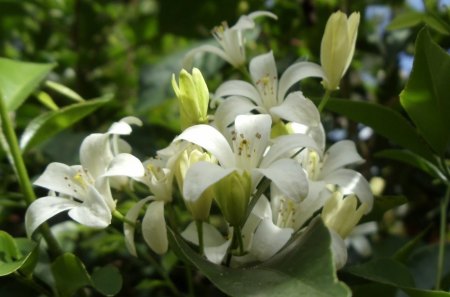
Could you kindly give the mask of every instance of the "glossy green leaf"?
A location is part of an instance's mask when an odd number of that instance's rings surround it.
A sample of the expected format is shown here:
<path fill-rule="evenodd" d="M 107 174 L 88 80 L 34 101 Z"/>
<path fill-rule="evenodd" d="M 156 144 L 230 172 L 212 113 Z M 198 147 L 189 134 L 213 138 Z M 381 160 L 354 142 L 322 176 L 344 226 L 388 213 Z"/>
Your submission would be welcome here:
<path fill-rule="evenodd" d="M 359 101 L 353 101 L 342 99 L 330 99 L 325 108 L 329 110 L 343 115 L 356 122 L 358 122 L 371 127 L 379 134 L 389 139 L 395 143 L 414 152 L 428 160 L 433 162 L 434 158 L 430 150 L 425 142 L 420 136 L 412 125 L 400 114 L 394 110 L 377 104 Z"/>
<path fill-rule="evenodd" d="M 450 138 L 450 100 L 448 100 L 448 94 L 450 94 L 450 58 L 448 54 L 431 39 L 428 30 L 422 29 L 419 33 L 416 42 L 415 55 L 412 72 L 405 88 L 400 95 L 400 99 L 401 103 L 422 135 L 436 152 L 440 155 L 444 153 L 449 144 Z"/>
<path fill-rule="evenodd" d="M 22 238 L 14 238 L 4 231 L 0 231 L 0 276 L 8 275 L 15 272 L 20 269 L 23 273 L 27 275 L 31 274 L 37 262 L 38 256 L 38 245 L 34 242 L 28 239 Z"/>
<path fill-rule="evenodd" d="M 80 259 L 79 259 L 74 255 L 70 253 L 65 253 L 57 258 L 51 265 L 51 269 L 53 276 L 55 280 L 56 287 L 61 297 L 67 297 L 72 296 L 81 288 L 90 285 L 91 283 L 89 275 Z"/>
<path fill-rule="evenodd" d="M 393 149 L 387 149 L 389 150 L 384 150 L 375 154 L 375 157 L 387 158 L 401 162 L 412 166 L 430 175 L 431 177 L 440 179 L 442 181 L 446 181 L 447 179 L 443 173 L 438 169 L 438 167 L 433 164 L 420 156 L 410 151 Z"/>
<path fill-rule="evenodd" d="M 49 94 L 43 91 L 41 91 L 37 93 L 37 99 L 45 106 L 51 110 L 55 111 L 60 109 L 59 108 L 57 104 L 56 104 Z"/>
<path fill-rule="evenodd" d="M 344 284 L 338 281 L 335 272 L 330 247 L 331 239 L 327 229 L 320 220 L 316 220 L 306 232 L 287 246 L 283 251 L 262 264 L 244 268 L 233 268 L 217 265 L 209 262 L 195 252 L 177 235 L 170 230 L 169 234 L 171 239 L 172 248 L 190 261 L 221 290 L 230 296 L 250 296 L 273 297 L 298 296 L 301 291 L 301 296 L 312 297 L 331 296 L 335 297 L 344 296 L 350 296 L 350 291 Z"/>
<path fill-rule="evenodd" d="M 388 30 L 395 30 L 404 29 L 416 26 L 422 22 L 424 15 L 422 12 L 414 11 L 407 11 L 396 16 L 387 27 Z"/>
<path fill-rule="evenodd" d="M 0 91 L 8 111 L 15 111 L 37 87 L 48 74 L 55 65 L 56 64 L 42 64 L 23 62 L 2 58 L 0 58 Z"/>
<path fill-rule="evenodd" d="M 50 111 L 32 120 L 28 125 L 22 135 L 20 141 L 20 146 L 23 152 L 43 142 L 56 134 L 72 125 L 108 102 L 111 98 L 111 96 L 105 96 L 101 98 L 93 100 L 85 101 L 81 103 L 73 104 L 60 109 L 56 111 Z"/>
<path fill-rule="evenodd" d="M 91 277 L 92 279 L 92 286 L 101 293 L 106 296 L 113 296 L 117 294 L 121 290 L 123 281 L 122 282 L 122 277 L 118 269 L 115 266 L 109 265 L 98 269 L 93 272 Z"/>
<path fill-rule="evenodd" d="M 407 263 L 406 262 L 408 258 L 414 250 L 419 244 L 422 240 L 426 233 L 430 230 L 431 226 L 430 224 L 430 226 L 421 232 L 403 246 L 394 254 L 393 259 L 403 263 Z"/>
<path fill-rule="evenodd" d="M 367 215 L 362 217 L 361 223 L 373 221 L 380 221 L 382 218 L 385 212 L 396 207 L 404 204 L 408 202 L 407 198 L 403 196 L 377 196 L 374 200 L 374 205 L 372 211 Z"/>
<path fill-rule="evenodd" d="M 372 260 L 363 264 L 352 266 L 345 269 L 346 272 L 373 282 L 401 289 L 411 297 L 450 297 L 450 293 L 439 291 L 426 290 L 415 288 L 414 281 L 407 267 L 393 259 L 381 258 L 379 259 Z"/>

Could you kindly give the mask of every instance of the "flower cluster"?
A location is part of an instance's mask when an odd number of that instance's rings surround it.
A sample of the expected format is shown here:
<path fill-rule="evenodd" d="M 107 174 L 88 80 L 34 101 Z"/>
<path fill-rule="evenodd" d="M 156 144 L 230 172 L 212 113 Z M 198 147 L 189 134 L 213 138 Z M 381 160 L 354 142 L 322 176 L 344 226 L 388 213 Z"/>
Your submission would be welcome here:
<path fill-rule="evenodd" d="M 110 224 L 116 205 L 110 186 L 123 187 L 130 179 L 147 187 L 151 195 L 136 202 L 124 217 L 124 230 L 127 247 L 133 255 L 137 255 L 134 240 L 135 229 L 140 226 L 144 240 L 155 253 L 164 254 L 168 249 L 166 213 L 173 203 L 183 203 L 192 220 L 184 226 L 183 237 L 198 247 L 198 251 L 213 263 L 236 266 L 264 261 L 278 252 L 295 236 L 299 236 L 315 218 L 321 218 L 330 231 L 336 267 L 341 267 L 345 264 L 347 256 L 344 240 L 358 223 L 362 216 L 372 209 L 373 197 L 368 184 L 362 174 L 347 167 L 364 162 L 352 141 L 346 140 L 335 143 L 326 149 L 326 139 L 319 112 L 315 104 L 300 91 L 290 91 L 293 85 L 306 78 L 320 78 L 327 92 L 338 89 L 339 82 L 349 66 L 353 55 L 360 14 L 353 13 L 349 19 L 341 12 L 334 13 L 328 21 L 322 42 L 321 65 L 310 62 L 301 62 L 290 65 L 279 78 L 274 56 L 272 51 L 252 58 L 246 70 L 245 42 L 243 31 L 254 29 L 256 17 L 265 16 L 277 18 L 270 12 L 257 12 L 241 17 L 236 25 L 229 28 L 226 24 L 213 30 L 214 36 L 222 47 L 205 46 L 189 51 L 184 64 L 189 66 L 197 53 L 207 51 L 217 54 L 234 67 L 249 74 L 249 81 L 232 80 L 221 83 L 212 96 L 220 103 L 214 110 L 208 109 L 210 93 L 199 69 L 181 70 L 178 81 L 173 75 L 172 85 L 179 100 L 182 131 L 169 146 L 157 152 L 156 156 L 142 163 L 130 154 L 130 147 L 117 136 L 131 133 L 130 124 L 141 124 L 138 119 L 130 117 L 114 124 L 106 134 L 91 134 L 83 141 L 80 151 L 81 165 L 69 166 L 59 163 L 52 163 L 34 184 L 50 189 L 49 196 L 41 198 L 32 204 L 26 214 L 27 233 L 31 235 L 39 225 L 59 212 L 69 210 L 69 216 L 83 225 L 102 228 Z M 221 223 L 211 223 L 210 215 L 221 216 Z M 141 212 L 145 207 L 145 213 L 140 220 Z"/>

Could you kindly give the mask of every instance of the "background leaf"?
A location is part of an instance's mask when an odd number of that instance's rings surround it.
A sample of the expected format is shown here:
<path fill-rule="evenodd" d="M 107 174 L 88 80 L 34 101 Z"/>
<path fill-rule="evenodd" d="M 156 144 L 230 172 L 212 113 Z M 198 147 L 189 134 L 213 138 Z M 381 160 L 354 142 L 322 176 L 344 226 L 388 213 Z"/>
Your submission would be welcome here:
<path fill-rule="evenodd" d="M 115 266 L 109 265 L 98 269 L 93 272 L 91 277 L 92 279 L 92 283 L 93 287 L 106 296 L 114 296 L 119 292 L 122 287 L 122 277 L 118 269 Z"/>
<path fill-rule="evenodd" d="M 24 268 L 24 273 L 30 275 L 36 264 L 38 255 L 38 245 L 34 242 L 25 238 L 21 239 L 16 239 L 12 237 L 7 233 L 3 231 L 0 231 L 0 276 L 4 276 L 13 273 L 22 268 Z"/>
<path fill-rule="evenodd" d="M 412 72 L 405 88 L 400 95 L 400 99 L 401 103 L 423 136 L 435 151 L 439 154 L 443 154 L 448 146 L 450 139 L 450 102 L 447 95 L 450 94 L 450 58 L 448 54 L 431 39 L 428 30 L 422 29 L 419 33 L 416 42 L 415 55 Z"/>
<path fill-rule="evenodd" d="M 388 30 L 395 30 L 404 29 L 408 28 L 413 27 L 419 24 L 423 21 L 424 14 L 421 12 L 411 10 L 413 11 L 408 11 L 400 14 L 395 17 L 389 24 L 387 27 Z"/>
<path fill-rule="evenodd" d="M 55 280 L 56 287 L 61 296 L 62 297 L 66 297 L 73 296 L 76 291 L 83 287 L 87 286 L 91 284 L 89 275 L 80 259 L 78 259 L 74 254 L 66 253 L 56 259 L 51 265 L 51 269 Z"/>
<path fill-rule="evenodd" d="M 21 62 L 3 58 L 0 58 L 0 91 L 8 111 L 15 111 L 24 101 L 37 87 L 55 65 L 56 64 L 44 64 Z"/>
<path fill-rule="evenodd" d="M 373 221 L 381 221 L 385 212 L 396 207 L 404 204 L 408 202 L 407 198 L 404 196 L 377 196 L 374 200 L 374 205 L 372 211 L 361 219 L 360 223 L 368 222 Z"/>
<path fill-rule="evenodd" d="M 50 138 L 59 132 L 69 127 L 89 114 L 93 112 L 100 107 L 110 101 L 112 96 L 108 95 L 99 99 L 91 100 L 67 106 L 56 111 L 50 111 L 32 120 L 28 125 L 22 135 L 20 141 L 20 146 L 23 152 L 41 143 Z"/>
<path fill-rule="evenodd" d="M 172 247 L 188 259 L 210 279 L 220 290 L 232 296 L 259 296 L 263 297 L 286 296 L 296 296 L 301 292 L 302 296 L 318 297 L 323 296 L 350 296 L 350 292 L 346 286 L 337 279 L 330 248 L 331 239 L 327 229 L 320 220 L 316 220 L 304 234 L 289 244 L 284 250 L 261 265 L 243 268 L 231 268 L 214 264 L 206 260 L 195 252 L 177 235 L 173 232 L 169 231 Z"/>
<path fill-rule="evenodd" d="M 417 132 L 415 128 L 400 114 L 394 110 L 377 104 L 359 101 L 354 101 L 339 99 L 330 99 L 325 108 L 331 111 L 336 112 L 345 116 L 356 122 L 359 122 L 371 127 L 379 134 L 385 137 L 399 145 L 411 150 L 433 163 L 434 159 L 430 150 L 424 141 Z"/>

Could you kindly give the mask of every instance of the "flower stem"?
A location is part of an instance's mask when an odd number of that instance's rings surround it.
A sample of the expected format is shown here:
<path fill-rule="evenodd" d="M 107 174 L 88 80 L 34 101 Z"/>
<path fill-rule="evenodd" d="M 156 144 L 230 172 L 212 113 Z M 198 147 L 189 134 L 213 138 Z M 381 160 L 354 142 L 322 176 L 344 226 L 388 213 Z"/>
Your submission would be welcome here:
<path fill-rule="evenodd" d="M 445 249 L 447 225 L 447 213 L 450 197 L 450 184 L 448 184 L 445 196 L 441 203 L 440 210 L 440 230 L 439 243 L 438 258 L 436 278 L 435 289 L 440 291 L 441 287 L 441 281 L 443 273 L 443 269 L 445 257 Z"/>
<path fill-rule="evenodd" d="M 319 112 L 322 112 L 328 101 L 330 97 L 331 91 L 327 89 L 318 107 Z"/>
<path fill-rule="evenodd" d="M 36 200 L 36 197 L 32 187 L 28 173 L 26 169 L 25 165 L 14 129 L 4 103 L 2 94 L 0 92 L 0 111 L 1 123 L 6 140 L 9 147 L 9 153 L 12 158 L 12 165 L 15 169 L 19 184 L 24 195 L 26 204 L 29 205 Z M 55 258 L 63 253 L 58 243 L 51 232 L 49 227 L 45 222 L 39 229 L 48 246 L 51 256 Z"/>
<path fill-rule="evenodd" d="M 203 222 L 200 220 L 196 220 L 195 222 L 198 235 L 199 249 L 201 255 L 204 255 L 204 246 L 203 229 Z"/>
<path fill-rule="evenodd" d="M 113 217 L 124 223 L 128 224 L 134 227 L 136 227 L 136 223 L 128 219 L 121 213 L 117 210 L 114 210 L 112 213 Z"/>
<path fill-rule="evenodd" d="M 24 276 L 17 272 L 14 272 L 12 275 L 17 281 L 43 295 L 48 296 L 54 296 L 54 294 L 46 288 L 41 285 L 42 284 L 37 283 L 34 279 L 30 277 L 30 278 Z"/>
<path fill-rule="evenodd" d="M 243 244 L 241 228 L 239 227 L 235 227 L 234 230 L 234 234 L 233 232 L 236 241 L 237 241 L 239 251 L 239 255 L 243 255 L 244 253 L 244 248 Z"/>

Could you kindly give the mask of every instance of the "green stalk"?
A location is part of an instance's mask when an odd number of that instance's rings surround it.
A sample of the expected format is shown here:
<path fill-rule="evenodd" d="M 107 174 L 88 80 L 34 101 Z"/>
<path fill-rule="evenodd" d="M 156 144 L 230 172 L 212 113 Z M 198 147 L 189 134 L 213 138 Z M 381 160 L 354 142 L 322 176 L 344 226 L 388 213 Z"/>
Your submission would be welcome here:
<path fill-rule="evenodd" d="M 117 210 L 114 210 L 112 213 L 113 217 L 124 223 L 128 224 L 134 227 L 136 227 L 136 223 L 128 219 L 121 213 Z"/>
<path fill-rule="evenodd" d="M 327 89 L 318 107 L 319 112 L 321 113 L 326 105 L 330 97 L 331 91 Z"/>
<path fill-rule="evenodd" d="M 204 255 L 204 246 L 203 229 L 203 222 L 200 220 L 196 220 L 195 222 L 198 236 L 199 246 L 199 250 L 201 255 Z"/>
<path fill-rule="evenodd" d="M 26 204 L 29 205 L 36 200 L 36 197 L 31 184 L 28 173 L 25 166 L 13 126 L 3 101 L 3 97 L 0 92 L 0 112 L 1 122 L 4 134 L 9 147 L 9 151 L 12 158 L 13 166 L 16 170 L 18 181 L 24 196 Z M 56 257 L 62 254 L 62 251 L 58 243 L 51 232 L 47 224 L 43 224 L 39 229 L 47 244 L 52 257 Z"/>
<path fill-rule="evenodd" d="M 441 287 L 441 283 L 443 272 L 445 256 L 446 231 L 447 219 L 447 211 L 449 203 L 450 197 L 450 184 L 448 184 L 445 196 L 442 202 L 440 208 L 440 230 L 439 243 L 438 258 L 436 278 L 435 289 L 440 291 Z"/>
<path fill-rule="evenodd" d="M 17 272 L 14 272 L 12 275 L 17 281 L 26 286 L 43 295 L 48 296 L 54 296 L 54 294 L 46 288 L 41 285 L 38 283 L 32 278 L 28 278 L 24 276 Z"/>
<path fill-rule="evenodd" d="M 241 228 L 239 227 L 235 227 L 234 229 L 234 233 L 233 233 L 238 244 L 239 254 L 239 255 L 243 255 L 244 253 L 244 247 L 243 243 L 242 236 Z"/>

